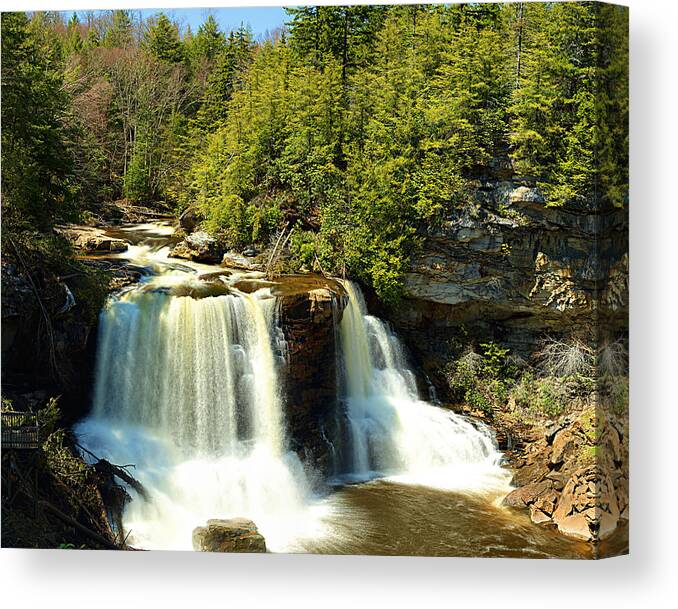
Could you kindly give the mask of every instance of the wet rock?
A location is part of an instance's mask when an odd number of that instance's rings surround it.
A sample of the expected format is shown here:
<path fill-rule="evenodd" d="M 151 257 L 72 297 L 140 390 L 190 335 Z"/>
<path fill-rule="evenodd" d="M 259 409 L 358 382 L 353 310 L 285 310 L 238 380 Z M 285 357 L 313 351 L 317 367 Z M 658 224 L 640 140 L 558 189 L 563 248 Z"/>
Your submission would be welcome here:
<path fill-rule="evenodd" d="M 551 517 L 543 511 L 541 509 L 537 508 L 535 504 L 530 505 L 530 517 L 532 521 L 536 524 L 543 524 L 551 522 Z"/>
<path fill-rule="evenodd" d="M 200 231 L 190 234 L 173 248 L 170 254 L 173 257 L 206 263 L 220 263 L 223 255 L 223 248 L 215 238 L 204 232 Z"/>
<path fill-rule="evenodd" d="M 193 548 L 197 551 L 210 552 L 255 553 L 263 553 L 267 551 L 264 537 L 259 532 L 254 522 L 244 518 L 235 518 L 231 519 L 209 519 L 206 526 L 195 528 L 192 535 Z"/>
<path fill-rule="evenodd" d="M 534 503 L 543 495 L 547 494 L 551 489 L 551 484 L 546 480 L 541 482 L 529 484 L 518 488 L 509 493 L 504 499 L 502 503 L 505 507 L 520 508 L 525 508 Z"/>
<path fill-rule="evenodd" d="M 74 226 L 61 226 L 56 229 L 58 233 L 65 237 L 78 248 L 88 253 L 117 252 L 127 251 L 128 247 L 127 241 L 107 235 L 104 230 L 98 228 L 86 226 Z"/>
<path fill-rule="evenodd" d="M 288 391 L 285 408 L 292 446 L 305 461 L 310 461 L 315 468 L 328 472 L 333 446 L 337 388 L 336 338 L 335 325 L 340 323 L 346 297 L 340 283 L 317 276 L 296 277 L 287 278 L 274 288 L 280 303 L 280 318 L 287 349 L 287 366 L 286 375 Z"/>
<path fill-rule="evenodd" d="M 591 529 L 589 525 L 591 521 L 582 513 L 573 513 L 573 514 L 558 519 L 557 524 L 559 532 L 567 536 L 585 541 L 590 541 L 593 537 Z"/>
<path fill-rule="evenodd" d="M 142 277 L 148 273 L 148 270 L 124 260 L 120 260 L 97 258 L 82 260 L 83 264 L 91 268 L 107 273 L 110 278 L 108 289 L 111 293 L 119 291 L 140 281 Z"/>
<path fill-rule="evenodd" d="M 196 229 L 199 224 L 204 218 L 195 208 L 190 207 L 183 211 L 179 218 L 179 223 L 180 227 L 188 233 L 192 233 Z"/>
<path fill-rule="evenodd" d="M 232 251 L 230 251 L 225 253 L 221 261 L 221 266 L 249 271 L 260 271 L 264 270 L 264 265 L 262 261 L 258 261 L 252 257 L 257 255 L 254 253 L 250 256 L 244 252 L 242 255 Z M 247 253 L 257 252 L 253 248 L 245 251 L 249 252 Z"/>

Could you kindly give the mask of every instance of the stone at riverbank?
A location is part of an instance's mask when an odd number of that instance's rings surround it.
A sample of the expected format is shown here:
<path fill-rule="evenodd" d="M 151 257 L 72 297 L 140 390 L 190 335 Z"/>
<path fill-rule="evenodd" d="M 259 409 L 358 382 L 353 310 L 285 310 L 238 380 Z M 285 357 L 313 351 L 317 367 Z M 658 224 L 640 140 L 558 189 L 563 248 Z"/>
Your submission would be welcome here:
<path fill-rule="evenodd" d="M 173 257 L 206 263 L 217 263 L 221 262 L 224 252 L 223 248 L 215 238 L 204 232 L 200 231 L 190 234 L 173 248 L 170 255 Z"/>
<path fill-rule="evenodd" d="M 251 553 L 263 553 L 267 551 L 264 537 L 259 532 L 254 522 L 244 518 L 235 518 L 231 519 L 208 519 L 206 526 L 194 529 L 192 536 L 193 547 L 195 551 L 212 552 Z"/>
<path fill-rule="evenodd" d="M 628 519 L 628 431 L 608 410 L 596 410 L 590 405 L 581 411 L 562 418 L 554 424 L 544 427 L 542 437 L 530 443 L 523 449 L 508 455 L 515 470 L 513 482 L 517 487 L 503 499 L 503 506 L 528 510 L 533 522 L 556 527 L 563 535 L 585 541 L 600 541 L 609 537 L 622 522 Z"/>
<path fill-rule="evenodd" d="M 69 240 L 73 245 L 87 253 L 116 252 L 126 251 L 129 245 L 124 240 L 107 235 L 102 229 L 86 226 L 70 225 L 72 226 L 65 226 L 57 227 L 56 231 Z"/>

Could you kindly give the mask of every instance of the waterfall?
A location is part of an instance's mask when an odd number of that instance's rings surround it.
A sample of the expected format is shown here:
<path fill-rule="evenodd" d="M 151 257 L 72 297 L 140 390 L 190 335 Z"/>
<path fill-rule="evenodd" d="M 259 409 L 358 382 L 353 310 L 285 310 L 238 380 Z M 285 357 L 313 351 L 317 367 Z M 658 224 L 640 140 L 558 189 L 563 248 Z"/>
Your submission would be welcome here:
<path fill-rule="evenodd" d="M 414 375 L 408 365 L 399 339 L 382 320 L 367 314 L 364 299 L 358 287 L 345 280 L 344 285 L 349 297 L 340 326 L 341 400 L 347 427 L 348 456 L 344 458 L 340 478 L 357 481 L 383 476 L 388 476 L 411 482 L 446 488 L 472 489 L 507 484 L 508 474 L 498 466 L 501 457 L 489 428 L 452 412 L 420 400 Z"/>
<path fill-rule="evenodd" d="M 243 455 L 251 442 L 274 455 L 279 455 L 283 447 L 279 386 L 271 341 L 275 303 L 274 299 L 257 299 L 249 295 L 237 296 L 227 295 L 197 299 L 189 297 L 171 297 L 159 291 L 132 291 L 108 305 L 102 319 L 93 413 L 96 417 L 133 423 L 157 434 L 172 439 L 177 449 L 185 454 L 209 455 L 214 454 Z"/>
<path fill-rule="evenodd" d="M 295 454 L 287 451 L 278 370 L 281 358 L 281 334 L 276 323 L 276 301 L 265 288 L 253 294 L 232 294 L 206 297 L 172 296 L 164 286 L 140 285 L 108 303 L 101 315 L 93 409 L 91 416 L 76 428 L 82 444 L 95 453 L 118 463 L 135 463 L 134 473 L 149 491 L 150 501 L 133 500 L 125 510 L 124 523 L 134 543 L 145 548 L 190 549 L 192 529 L 211 518 L 241 516 L 254 519 L 271 549 L 284 550 L 292 537 L 308 534 L 311 491 L 303 466 Z M 190 281 L 185 274 L 161 278 L 164 285 Z"/>
<path fill-rule="evenodd" d="M 211 518 L 248 517 L 256 523 L 272 551 L 295 551 L 303 539 L 319 539 L 332 527 L 327 519 L 336 509 L 331 497 L 318 497 L 311 482 L 316 478 L 288 447 L 281 376 L 285 347 L 278 321 L 276 299 L 265 286 L 249 294 L 197 280 L 196 269 L 167 258 L 167 250 L 142 244 L 132 247 L 124 256 L 147 270 L 141 282 L 110 299 L 100 315 L 95 387 L 91 414 L 74 428 L 82 447 L 117 464 L 134 464 L 133 474 L 148 490 L 148 501 L 135 496 L 125 509 L 122 521 L 131 544 L 147 549 L 191 549 L 191 531 Z M 356 285 L 344 282 L 349 298 L 340 323 L 335 325 L 335 341 L 338 346 L 338 404 L 335 426 L 340 436 L 330 443 L 339 481 L 361 481 L 384 476 L 411 483 L 470 491 L 507 482 L 508 474 L 498 467 L 499 456 L 489 429 L 419 399 L 415 380 L 399 341 L 384 322 L 367 314 L 363 297 Z"/>

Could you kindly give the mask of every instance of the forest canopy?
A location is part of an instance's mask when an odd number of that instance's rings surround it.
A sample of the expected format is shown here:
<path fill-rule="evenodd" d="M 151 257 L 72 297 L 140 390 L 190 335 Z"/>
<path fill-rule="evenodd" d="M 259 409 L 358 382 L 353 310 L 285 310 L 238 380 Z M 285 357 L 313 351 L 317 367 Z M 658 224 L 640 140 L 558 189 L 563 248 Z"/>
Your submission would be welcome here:
<path fill-rule="evenodd" d="M 77 220 L 105 202 L 120 198 L 181 211 L 193 207 L 204 219 L 206 228 L 234 248 L 265 242 L 281 227 L 295 227 L 290 249 L 298 265 L 351 276 L 371 285 L 385 302 L 397 301 L 412 253 L 424 235 L 454 213 L 473 205 L 472 186 L 492 159 L 507 156 L 518 174 L 535 178 L 549 206 L 622 206 L 626 203 L 628 176 L 627 12 L 606 4 L 554 3 L 317 7 L 289 8 L 287 25 L 260 41 L 245 27 L 225 33 L 211 16 L 195 31 L 181 28 L 162 12 L 145 21 L 129 11 L 98 12 L 67 18 L 58 13 L 2 14 L 2 232 L 47 231 L 57 222 Z"/>

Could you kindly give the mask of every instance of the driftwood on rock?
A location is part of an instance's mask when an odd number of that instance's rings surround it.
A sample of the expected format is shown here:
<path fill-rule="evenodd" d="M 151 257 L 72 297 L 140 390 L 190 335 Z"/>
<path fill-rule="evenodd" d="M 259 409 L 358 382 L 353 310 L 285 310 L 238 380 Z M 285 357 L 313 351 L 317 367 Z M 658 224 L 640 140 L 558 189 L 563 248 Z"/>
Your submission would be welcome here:
<path fill-rule="evenodd" d="M 94 465 L 95 471 L 99 474 L 105 477 L 111 477 L 116 476 L 135 490 L 144 500 L 148 500 L 148 493 L 141 483 L 130 475 L 125 468 L 130 466 L 117 466 L 104 459 L 99 459 Z"/>
<path fill-rule="evenodd" d="M 143 500 L 148 500 L 148 493 L 143 485 L 126 470 L 134 465 L 126 465 L 122 466 L 113 464 L 107 460 L 99 457 L 78 443 L 78 448 L 95 460 L 93 466 L 98 478 L 98 485 L 101 496 L 110 518 L 122 538 L 124 534 L 124 529 L 122 516 L 127 503 L 131 498 L 125 487 L 117 482 L 116 478 L 133 488 Z M 123 539 L 121 544 L 125 545 Z"/>

